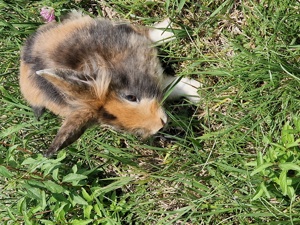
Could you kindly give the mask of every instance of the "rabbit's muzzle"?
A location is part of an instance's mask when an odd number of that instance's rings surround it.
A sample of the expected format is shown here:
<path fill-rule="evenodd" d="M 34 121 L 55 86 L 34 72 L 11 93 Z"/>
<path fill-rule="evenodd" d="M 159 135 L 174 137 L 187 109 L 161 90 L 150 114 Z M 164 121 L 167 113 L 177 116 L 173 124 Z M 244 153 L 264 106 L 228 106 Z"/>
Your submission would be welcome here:
<path fill-rule="evenodd" d="M 105 124 L 108 124 L 117 129 L 126 131 L 132 133 L 141 137 L 145 138 L 154 134 L 164 127 L 167 122 L 167 117 L 165 113 L 158 100 L 154 99 L 144 98 L 137 102 L 132 102 L 115 97 L 108 100 L 104 106 L 105 114 L 100 118 L 102 122 L 105 121 Z"/>

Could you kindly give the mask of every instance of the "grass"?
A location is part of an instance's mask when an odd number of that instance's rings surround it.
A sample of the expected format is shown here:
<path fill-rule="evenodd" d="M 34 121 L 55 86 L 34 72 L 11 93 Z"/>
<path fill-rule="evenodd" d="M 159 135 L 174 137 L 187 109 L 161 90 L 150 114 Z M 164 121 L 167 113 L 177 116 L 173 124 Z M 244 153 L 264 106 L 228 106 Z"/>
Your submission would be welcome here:
<path fill-rule="evenodd" d="M 0 224 L 295 224 L 299 224 L 300 195 L 300 151 L 299 147 L 300 121 L 299 113 L 300 49 L 300 2 L 295 0 L 267 1 L 208 1 L 140 1 L 136 0 L 88 1 L 35 1 L 17 0 L 12 3 L 0 0 L 0 47 L 0 79 L 1 83 L 0 134 Z M 86 13 L 130 20 L 132 23 L 148 25 L 169 16 L 176 26 L 177 39 L 160 48 L 160 56 L 167 72 L 196 79 L 204 83 L 199 92 L 202 101 L 196 105 L 183 101 L 165 105 L 171 122 L 168 128 L 147 142 L 141 142 L 133 136 L 98 127 L 88 130 L 82 138 L 52 159 L 45 159 L 41 155 L 53 138 L 60 124 L 60 119 L 47 112 L 40 121 L 36 121 L 30 109 L 20 94 L 18 82 L 19 51 L 25 39 L 42 23 L 39 14 L 39 9 L 45 5 L 55 7 L 57 17 L 72 9 L 83 9 Z"/>

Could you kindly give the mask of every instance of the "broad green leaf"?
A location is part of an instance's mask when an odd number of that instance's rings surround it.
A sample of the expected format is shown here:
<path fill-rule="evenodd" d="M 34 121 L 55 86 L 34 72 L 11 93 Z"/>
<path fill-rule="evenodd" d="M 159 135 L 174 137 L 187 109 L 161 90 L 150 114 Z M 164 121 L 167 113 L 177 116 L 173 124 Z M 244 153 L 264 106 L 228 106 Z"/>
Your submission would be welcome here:
<path fill-rule="evenodd" d="M 32 180 L 28 180 L 26 183 L 33 187 L 44 188 L 45 188 L 45 186 L 41 180 L 37 180 L 31 179 Z"/>
<path fill-rule="evenodd" d="M 84 188 L 80 188 L 82 189 L 82 194 L 86 201 L 89 202 L 93 201 L 93 197 L 87 193 L 87 192 Z"/>
<path fill-rule="evenodd" d="M 3 177 L 9 178 L 13 177 L 13 175 L 6 167 L 2 166 L 0 166 L 0 175 L 5 176 Z"/>
<path fill-rule="evenodd" d="M 75 163 L 74 166 L 72 168 L 73 173 L 76 174 L 78 170 L 77 165 Z"/>
<path fill-rule="evenodd" d="M 260 185 L 257 190 L 255 194 L 251 200 L 253 201 L 258 199 L 263 196 L 264 192 L 264 190 L 262 186 L 263 185 Z"/>
<path fill-rule="evenodd" d="M 297 132 L 300 132 L 300 119 L 298 117 L 294 116 L 293 118 L 293 122 L 296 128 Z"/>
<path fill-rule="evenodd" d="M 55 168 L 52 172 L 52 176 L 55 181 L 58 181 L 59 168 Z"/>
<path fill-rule="evenodd" d="M 56 202 L 62 202 L 69 203 L 69 200 L 66 198 L 64 193 L 53 193 L 52 196 L 53 200 L 54 198 Z"/>
<path fill-rule="evenodd" d="M 273 166 L 273 163 L 265 163 L 261 165 L 254 170 L 250 175 L 251 176 L 255 175 L 255 174 L 260 172 L 264 170 L 269 167 Z"/>
<path fill-rule="evenodd" d="M 9 207 L 6 207 L 6 209 L 10 218 L 15 221 L 17 221 L 16 217 L 13 215 Z"/>
<path fill-rule="evenodd" d="M 279 179 L 279 184 L 283 194 L 285 196 L 287 195 L 287 191 L 288 187 L 287 182 L 287 170 L 283 170 L 280 174 Z"/>
<path fill-rule="evenodd" d="M 285 146 L 289 144 L 294 143 L 295 139 L 294 141 L 294 133 L 293 135 L 294 131 L 293 128 L 290 126 L 288 122 L 283 126 L 282 133 L 282 138 L 281 136 L 282 142 L 284 145 Z"/>
<path fill-rule="evenodd" d="M 294 201 L 296 196 L 295 193 L 295 191 L 293 187 L 289 186 L 288 186 L 287 190 L 287 194 L 291 200 L 292 201 Z"/>
<path fill-rule="evenodd" d="M 17 208 L 20 213 L 21 213 L 26 210 L 26 208 L 27 206 L 25 197 L 22 197 L 17 203 Z"/>
<path fill-rule="evenodd" d="M 286 147 L 281 145 L 277 143 L 270 143 L 271 145 L 276 147 L 282 150 L 286 150 Z M 276 151 L 276 148 L 275 149 Z"/>
<path fill-rule="evenodd" d="M 61 202 L 59 208 L 57 208 L 54 212 L 55 217 L 58 219 L 62 219 L 64 218 L 66 213 L 64 209 L 67 204 L 66 202 Z"/>
<path fill-rule="evenodd" d="M 42 196 L 41 201 L 41 205 L 43 211 L 47 206 L 46 195 L 45 191 L 42 191 L 41 196 Z"/>
<path fill-rule="evenodd" d="M 27 158 L 23 161 L 21 165 L 29 165 L 36 164 L 37 160 L 30 157 L 28 158 Z"/>
<path fill-rule="evenodd" d="M 38 200 L 41 200 L 42 196 L 41 195 L 41 190 L 42 189 L 38 188 L 32 186 L 28 183 L 26 184 L 24 184 L 23 187 L 24 188 L 26 189 L 25 193 L 26 197 Z"/>
<path fill-rule="evenodd" d="M 40 168 L 44 171 L 43 176 L 44 177 L 45 177 L 54 170 L 60 167 L 61 163 L 59 162 L 56 163 L 49 161 L 49 163 L 46 163 Z"/>
<path fill-rule="evenodd" d="M 56 223 L 52 221 L 48 220 L 47 220 L 42 219 L 38 221 L 42 223 L 40 224 L 47 225 L 56 225 Z"/>
<path fill-rule="evenodd" d="M 295 163 L 287 162 L 285 163 L 280 163 L 279 166 L 282 170 L 288 170 L 286 171 L 290 170 L 294 170 L 300 172 L 300 166 L 296 165 Z"/>
<path fill-rule="evenodd" d="M 76 220 L 78 219 L 74 220 L 70 223 L 73 225 L 85 225 L 90 223 L 94 221 L 92 219 L 82 220 Z"/>
<path fill-rule="evenodd" d="M 23 214 L 23 218 L 25 223 L 25 225 L 30 225 L 34 224 L 31 222 L 29 217 L 26 211 L 23 211 L 22 214 Z"/>
<path fill-rule="evenodd" d="M 263 143 L 267 144 L 267 145 L 271 143 L 271 140 L 266 136 L 264 136 L 262 140 L 263 142 Z"/>
<path fill-rule="evenodd" d="M 59 151 L 57 155 L 57 159 L 54 160 L 54 162 L 60 162 L 64 159 L 66 158 L 67 154 L 65 150 L 60 150 L 62 151 Z"/>
<path fill-rule="evenodd" d="M 100 209 L 98 204 L 95 204 L 94 207 L 94 209 L 98 216 L 101 217 L 103 216 L 103 214 Z"/>
<path fill-rule="evenodd" d="M 274 149 L 272 145 L 267 152 L 266 154 L 267 160 L 268 158 L 270 162 L 275 162 L 277 158 L 277 155 L 279 151 L 278 152 L 278 148 L 276 148 Z"/>
<path fill-rule="evenodd" d="M 300 146 L 299 145 L 300 139 L 298 139 L 294 142 L 286 145 L 287 150 L 289 148 Z"/>
<path fill-rule="evenodd" d="M 37 218 L 41 215 L 36 213 L 38 213 L 42 211 L 42 209 L 41 205 L 37 205 L 35 206 L 31 206 L 29 210 L 29 215 L 36 214 L 36 216 Z"/>
<path fill-rule="evenodd" d="M 264 162 L 263 157 L 261 152 L 259 151 L 257 154 L 257 166 L 261 166 Z"/>
<path fill-rule="evenodd" d="M 45 157 L 41 158 L 34 159 L 30 157 L 26 159 L 22 162 L 22 165 L 29 165 L 29 167 L 28 171 L 31 172 L 35 171 L 37 168 L 41 168 L 48 159 L 44 158 Z"/>
<path fill-rule="evenodd" d="M 87 201 L 85 201 L 82 197 L 77 194 L 70 194 L 70 198 L 71 196 L 72 201 L 71 203 L 75 206 L 76 204 L 83 205 L 88 205 Z"/>
<path fill-rule="evenodd" d="M 247 166 L 255 166 L 256 168 L 257 164 L 257 161 L 251 161 L 244 164 Z"/>
<path fill-rule="evenodd" d="M 84 217 L 88 219 L 90 218 L 92 209 L 93 209 L 93 206 L 91 205 L 85 205 L 87 206 L 83 206 Z"/>
<path fill-rule="evenodd" d="M 87 176 L 80 174 L 71 173 L 67 175 L 65 176 L 64 176 L 62 181 L 65 182 L 76 182 L 74 181 L 78 182 L 79 181 L 87 178 Z"/>
<path fill-rule="evenodd" d="M 44 183 L 46 188 L 52 193 L 62 193 L 66 190 L 60 185 L 59 185 L 56 183 L 50 180 L 45 181 L 42 183 Z"/>

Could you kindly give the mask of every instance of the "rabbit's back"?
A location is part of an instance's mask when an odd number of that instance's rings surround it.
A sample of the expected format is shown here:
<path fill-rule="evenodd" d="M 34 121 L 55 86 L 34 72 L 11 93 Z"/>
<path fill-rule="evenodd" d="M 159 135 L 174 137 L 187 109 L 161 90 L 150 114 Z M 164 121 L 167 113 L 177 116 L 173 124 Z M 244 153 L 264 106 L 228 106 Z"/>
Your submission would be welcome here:
<path fill-rule="evenodd" d="M 149 47 L 151 43 L 147 38 L 130 25 L 125 23 L 116 23 L 103 19 L 95 19 L 85 16 L 85 17 L 69 20 L 62 23 L 50 23 L 43 26 L 33 35 L 27 41 L 23 49 L 21 59 L 25 62 L 32 65 L 34 70 L 37 71 L 46 68 L 56 68 L 54 67 L 68 68 L 76 70 L 81 70 L 85 64 L 97 59 L 99 64 L 108 64 L 105 66 L 110 66 L 123 60 L 129 55 L 137 60 L 137 64 L 146 64 L 140 60 L 143 55 L 151 53 L 151 59 L 156 58 L 156 50 Z"/>

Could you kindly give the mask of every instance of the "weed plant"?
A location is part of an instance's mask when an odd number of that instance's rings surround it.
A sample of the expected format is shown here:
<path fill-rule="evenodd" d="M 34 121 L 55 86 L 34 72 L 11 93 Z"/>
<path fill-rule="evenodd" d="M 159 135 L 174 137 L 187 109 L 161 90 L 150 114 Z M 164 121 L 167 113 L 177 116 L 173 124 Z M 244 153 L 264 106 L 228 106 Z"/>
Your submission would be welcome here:
<path fill-rule="evenodd" d="M 159 1 L 121 0 L 33 1 L 23 0 L 7 1 L 0 0 L 0 128 L 0 218 L 1 224 L 160 224 L 300 224 L 300 118 L 299 114 L 300 102 L 299 94 L 300 72 L 300 2 L 296 0 L 253 1 L 211 0 L 198 1 L 178 0 Z M 79 9 L 92 16 L 102 16 L 113 19 L 124 19 L 136 24 L 149 26 L 167 17 L 173 21 L 177 39 L 159 48 L 161 61 L 167 73 L 193 78 L 202 82 L 203 86 L 199 91 L 202 100 L 196 106 L 185 100 L 165 105 L 170 120 L 167 128 L 147 141 L 141 141 L 133 136 L 100 127 L 91 128 L 76 142 L 50 159 L 43 158 L 42 154 L 56 134 L 61 119 L 48 112 L 37 122 L 30 108 L 21 96 L 18 81 L 18 71 L 21 45 L 43 22 L 38 14 L 42 6 L 49 6 L 55 9 L 57 20 L 72 9 Z"/>

